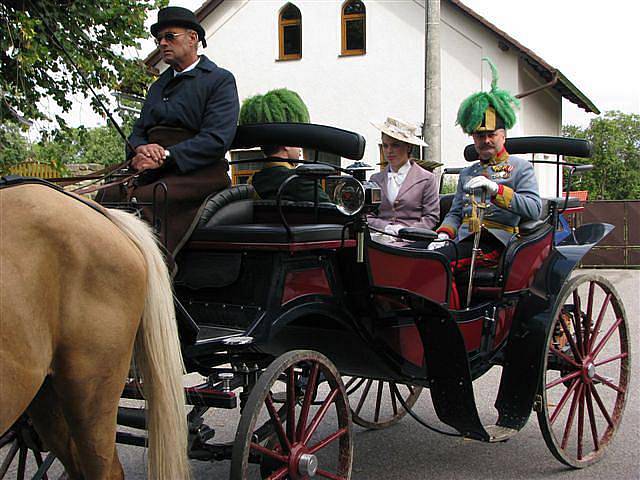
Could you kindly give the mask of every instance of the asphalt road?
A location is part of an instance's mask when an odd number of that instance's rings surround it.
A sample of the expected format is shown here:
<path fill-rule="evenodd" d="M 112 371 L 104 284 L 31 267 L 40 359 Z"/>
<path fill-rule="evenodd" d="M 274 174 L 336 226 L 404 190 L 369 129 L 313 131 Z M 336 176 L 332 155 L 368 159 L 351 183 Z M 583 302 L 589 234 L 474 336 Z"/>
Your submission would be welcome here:
<path fill-rule="evenodd" d="M 492 444 L 441 436 L 426 430 L 411 418 L 407 417 L 397 424 L 385 430 L 373 431 L 354 426 L 355 448 L 353 479 L 382 480 L 447 479 L 532 479 L 631 480 L 640 479 L 640 387 L 638 377 L 640 373 L 639 357 L 640 319 L 640 271 L 618 270 L 598 270 L 597 273 L 611 280 L 623 298 L 630 328 L 632 371 L 629 395 L 622 424 L 613 443 L 602 461 L 584 470 L 571 470 L 559 463 L 547 449 L 534 414 L 521 432 L 506 443 Z M 500 370 L 495 368 L 473 384 L 483 424 L 495 423 L 495 412 L 493 405 L 499 384 Z M 145 450 L 141 448 L 119 446 L 119 451 L 128 479 L 145 479 Z M 218 411 L 207 415 L 207 422 L 217 430 L 219 440 L 233 439 L 238 416 L 230 412 Z M 209 463 L 192 461 L 194 480 L 228 479 L 229 463 Z M 413 409 L 422 416 L 437 423 L 428 392 L 424 392 Z M 0 459 L 7 454 L 3 450 Z"/>

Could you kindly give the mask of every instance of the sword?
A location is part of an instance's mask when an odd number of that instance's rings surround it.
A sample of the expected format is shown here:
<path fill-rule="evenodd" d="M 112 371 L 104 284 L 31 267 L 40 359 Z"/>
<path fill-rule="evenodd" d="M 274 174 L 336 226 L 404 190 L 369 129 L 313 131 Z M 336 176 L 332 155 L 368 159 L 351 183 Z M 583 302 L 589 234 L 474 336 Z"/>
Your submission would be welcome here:
<path fill-rule="evenodd" d="M 481 237 L 484 212 L 488 205 L 486 203 L 486 189 L 482 188 L 481 199 L 480 203 L 477 204 L 478 212 L 478 223 L 479 227 L 475 233 L 472 252 L 470 267 L 469 279 L 467 295 L 467 309 L 470 305 L 473 282 L 473 278 L 477 256 L 481 251 L 479 247 L 480 237 Z M 471 193 L 475 198 L 475 190 Z"/>

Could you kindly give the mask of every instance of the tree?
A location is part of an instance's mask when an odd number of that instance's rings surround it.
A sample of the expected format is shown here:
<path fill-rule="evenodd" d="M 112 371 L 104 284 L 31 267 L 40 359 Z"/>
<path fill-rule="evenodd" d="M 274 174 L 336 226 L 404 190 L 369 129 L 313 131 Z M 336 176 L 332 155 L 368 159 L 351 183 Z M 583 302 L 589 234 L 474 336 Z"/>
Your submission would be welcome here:
<path fill-rule="evenodd" d="M 151 78 L 141 61 L 124 57 L 126 47 L 140 48 L 138 39 L 148 36 L 144 24 L 148 11 L 167 4 L 166 0 L 0 0 L 0 23 L 2 30 L 0 37 L 0 122 L 10 118 L 47 119 L 37 106 L 40 100 L 48 97 L 54 101 L 66 112 L 72 107 L 68 94 L 82 94 L 89 97 L 88 90 L 80 76 L 70 64 L 63 50 L 68 53 L 84 74 L 94 90 L 118 90 L 142 95 Z M 97 110 L 97 103 L 94 98 L 91 105 Z M 65 124 L 58 116 L 59 123 Z"/>
<path fill-rule="evenodd" d="M 580 188 L 588 191 L 591 199 L 619 200 L 628 199 L 640 199 L 640 114 L 627 114 L 617 111 L 609 111 L 591 121 L 588 127 L 584 129 L 573 125 L 567 125 L 563 127 L 563 136 L 587 139 L 592 142 L 594 149 L 592 158 L 586 159 L 567 157 L 567 161 L 586 164 L 590 163 L 594 165 L 594 170 L 580 176 Z"/>
<path fill-rule="evenodd" d="M 16 164 L 26 161 L 34 161 L 51 165 L 62 174 L 67 173 L 66 165 L 73 163 L 96 163 L 104 165 L 116 164 L 124 161 L 125 157 L 124 141 L 111 124 L 105 126 L 89 129 L 83 127 L 73 128 L 64 127 L 53 131 L 44 132 L 41 139 L 35 143 L 30 143 L 15 122 L 5 122 L 0 125 L 0 174 L 5 174 Z M 129 133 L 134 119 L 133 115 L 126 115 L 122 127 L 125 133 Z"/>

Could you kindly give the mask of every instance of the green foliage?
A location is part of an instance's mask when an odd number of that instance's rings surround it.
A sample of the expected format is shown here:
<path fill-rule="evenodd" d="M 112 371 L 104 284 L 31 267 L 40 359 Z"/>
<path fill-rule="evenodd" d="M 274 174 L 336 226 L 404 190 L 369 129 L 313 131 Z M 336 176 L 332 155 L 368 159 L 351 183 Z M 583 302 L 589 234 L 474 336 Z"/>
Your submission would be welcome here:
<path fill-rule="evenodd" d="M 144 23 L 148 11 L 166 4 L 168 0 L 73 0 L 52 2 L 45 0 L 0 0 L 0 23 L 2 30 L 0 38 L 0 120 L 5 121 L 17 112 L 28 119 L 47 119 L 38 106 L 39 100 L 49 97 L 66 112 L 71 108 L 70 95 L 77 94 L 88 96 L 88 89 L 67 59 L 60 47 L 68 52 L 95 90 L 123 90 L 142 95 L 151 78 L 140 61 L 125 58 L 124 49 L 130 47 L 139 48 L 138 39 L 148 36 Z M 97 110 L 97 102 L 92 100 L 93 107 Z"/>
<path fill-rule="evenodd" d="M 11 167 L 19 163 L 29 160 L 29 148 L 28 143 L 21 130 L 18 124 L 11 122 L 0 124 L 0 174 L 4 174 L 8 172 Z"/>
<path fill-rule="evenodd" d="M 498 75 L 496 67 L 489 58 L 483 56 L 483 60 L 489 64 L 492 72 L 492 79 L 491 90 L 488 92 L 481 92 L 475 93 L 466 98 L 461 104 L 458 110 L 456 124 L 461 126 L 464 132 L 471 135 L 481 123 L 485 112 L 488 107 L 492 106 L 503 120 L 507 129 L 511 129 L 516 122 L 515 109 L 519 108 L 520 104 L 519 100 L 508 92 L 497 87 Z"/>
<path fill-rule="evenodd" d="M 31 144 L 17 125 L 12 122 L 4 122 L 0 127 L 0 174 L 7 173 L 12 166 L 18 163 L 26 161 L 35 161 L 50 165 L 62 173 L 66 173 L 66 165 L 72 163 L 96 163 L 104 165 L 116 164 L 124 161 L 125 157 L 124 141 L 119 135 L 116 129 L 111 125 L 88 129 L 83 127 L 75 128 L 69 128 L 65 127 L 51 132 L 44 132 L 40 141 Z M 124 120 L 123 129 L 126 134 L 130 132 L 134 119 L 131 115 Z"/>
<path fill-rule="evenodd" d="M 586 139 L 592 141 L 594 148 L 593 158 L 583 159 L 567 157 L 567 161 L 585 164 L 594 164 L 594 169 L 587 173 L 580 176 L 578 182 L 572 185 L 572 190 L 582 189 L 589 191 L 589 198 L 593 200 L 599 199 L 610 200 L 640 199 L 640 114 L 627 114 L 617 111 L 609 111 L 591 121 L 588 127 L 584 129 L 573 125 L 567 125 L 563 127 L 563 136 Z"/>
<path fill-rule="evenodd" d="M 303 123 L 308 123 L 310 120 L 308 109 L 301 98 L 296 92 L 284 88 L 272 90 L 263 95 L 255 95 L 244 100 L 240 111 L 239 120 L 240 125 L 259 123 L 275 123 L 280 122 Z"/>

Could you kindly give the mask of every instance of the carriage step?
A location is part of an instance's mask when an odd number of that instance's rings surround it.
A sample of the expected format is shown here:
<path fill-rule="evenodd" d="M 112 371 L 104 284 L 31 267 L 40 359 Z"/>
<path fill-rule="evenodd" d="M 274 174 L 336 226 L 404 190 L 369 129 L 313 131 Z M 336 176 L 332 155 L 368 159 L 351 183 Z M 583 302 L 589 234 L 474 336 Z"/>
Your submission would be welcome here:
<path fill-rule="evenodd" d="M 492 443 L 500 442 L 504 442 L 508 440 L 513 436 L 518 433 L 518 430 L 513 429 L 496 425 L 485 426 L 485 430 L 489 435 L 489 442 Z"/>
<path fill-rule="evenodd" d="M 121 444 L 136 446 L 145 447 L 147 446 L 147 437 L 118 431 L 116 434 L 116 443 Z"/>
<path fill-rule="evenodd" d="M 237 394 L 233 391 L 223 391 L 207 383 L 203 384 L 184 388 L 186 403 L 195 406 L 202 406 L 216 408 L 235 409 L 238 403 Z M 122 398 L 131 399 L 144 400 L 141 386 L 136 382 L 127 382 L 122 394 Z"/>
<path fill-rule="evenodd" d="M 120 425 L 138 429 L 146 429 L 146 413 L 144 409 L 127 407 L 118 407 L 117 424 Z"/>

